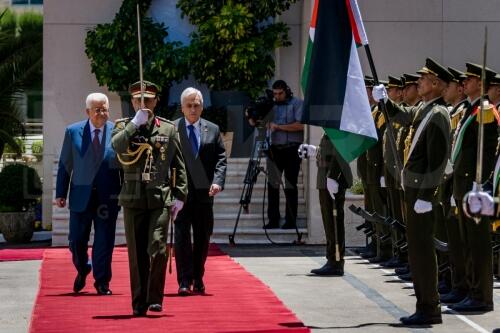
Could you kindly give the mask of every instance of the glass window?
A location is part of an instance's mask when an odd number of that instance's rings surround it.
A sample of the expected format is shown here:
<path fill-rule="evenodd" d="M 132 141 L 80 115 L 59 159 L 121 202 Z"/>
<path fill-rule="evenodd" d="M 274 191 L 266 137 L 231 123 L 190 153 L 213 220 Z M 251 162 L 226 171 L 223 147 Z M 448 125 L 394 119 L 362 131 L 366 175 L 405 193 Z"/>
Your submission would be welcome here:
<path fill-rule="evenodd" d="M 43 0 L 10 0 L 12 1 L 12 5 L 43 5 Z"/>

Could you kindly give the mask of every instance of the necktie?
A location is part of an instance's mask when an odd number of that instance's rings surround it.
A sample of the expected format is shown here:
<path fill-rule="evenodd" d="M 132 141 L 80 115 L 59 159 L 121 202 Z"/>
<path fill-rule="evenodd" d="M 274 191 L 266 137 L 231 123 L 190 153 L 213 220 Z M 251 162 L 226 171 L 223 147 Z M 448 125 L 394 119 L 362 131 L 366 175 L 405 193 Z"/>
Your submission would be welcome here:
<path fill-rule="evenodd" d="M 198 154 L 198 141 L 194 130 L 194 126 L 192 125 L 188 125 L 189 135 L 189 140 L 192 148 L 193 154 L 196 157 Z"/>
<path fill-rule="evenodd" d="M 101 148 L 100 140 L 99 139 L 100 129 L 94 129 L 94 136 L 92 141 L 94 152 L 97 158 L 99 156 Z"/>

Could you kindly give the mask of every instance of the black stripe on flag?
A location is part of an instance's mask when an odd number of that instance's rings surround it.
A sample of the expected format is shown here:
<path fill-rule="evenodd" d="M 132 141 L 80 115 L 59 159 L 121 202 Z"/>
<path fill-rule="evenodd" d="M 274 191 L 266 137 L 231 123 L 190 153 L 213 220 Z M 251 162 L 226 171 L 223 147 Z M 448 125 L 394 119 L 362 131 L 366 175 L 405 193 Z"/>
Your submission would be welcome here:
<path fill-rule="evenodd" d="M 340 128 L 340 123 L 346 90 L 347 76 L 350 59 L 351 45 L 353 41 L 352 31 L 345 0 L 319 0 L 316 28 L 314 39 L 303 111 L 302 123 L 331 128 Z"/>

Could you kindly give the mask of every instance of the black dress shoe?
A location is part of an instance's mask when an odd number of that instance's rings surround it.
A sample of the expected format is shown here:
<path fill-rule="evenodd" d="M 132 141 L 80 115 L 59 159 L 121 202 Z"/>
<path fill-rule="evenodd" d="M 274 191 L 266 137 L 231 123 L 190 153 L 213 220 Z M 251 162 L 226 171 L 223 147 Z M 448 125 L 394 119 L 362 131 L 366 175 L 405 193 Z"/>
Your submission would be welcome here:
<path fill-rule="evenodd" d="M 160 304 L 154 303 L 156 304 L 150 304 L 149 307 L 149 311 L 156 312 L 161 312 L 162 310 L 162 305 Z"/>
<path fill-rule="evenodd" d="M 289 223 L 287 222 L 281 226 L 281 229 L 294 229 L 296 228 L 296 224 L 292 223 Z"/>
<path fill-rule="evenodd" d="M 403 267 L 397 268 L 395 269 L 395 273 L 398 275 L 408 274 L 410 271 L 409 267 L 410 266 L 406 265 Z"/>
<path fill-rule="evenodd" d="M 425 325 L 440 324 L 442 323 L 442 319 L 441 314 L 431 315 L 427 315 L 417 311 L 417 312 L 409 316 L 403 317 L 399 319 L 402 323 L 402 324 L 410 326 L 415 325 Z"/>
<path fill-rule="evenodd" d="M 466 298 L 466 293 L 455 289 L 448 293 L 440 296 L 440 300 L 442 303 L 451 304 L 459 303 Z"/>
<path fill-rule="evenodd" d="M 392 257 L 392 258 L 385 262 L 381 263 L 381 267 L 382 266 L 386 268 L 395 268 L 402 267 L 404 264 L 400 259 L 396 257 Z"/>
<path fill-rule="evenodd" d="M 368 250 L 368 251 L 361 253 L 360 256 L 365 259 L 370 259 L 368 258 L 376 257 L 376 253 L 373 251 Z"/>
<path fill-rule="evenodd" d="M 112 291 L 110 290 L 108 286 L 103 285 L 99 284 L 94 284 L 94 286 L 96 290 L 99 295 L 112 295 Z"/>
<path fill-rule="evenodd" d="M 313 274 L 323 276 L 343 276 L 344 273 L 342 268 L 336 267 L 329 262 L 328 261 L 325 265 L 320 268 L 316 269 L 312 269 L 310 272 Z"/>
<path fill-rule="evenodd" d="M 447 294 L 450 292 L 451 292 L 451 288 L 446 281 L 442 280 L 441 279 L 438 283 L 438 293 L 442 295 Z"/>
<path fill-rule="evenodd" d="M 271 221 L 269 222 L 263 226 L 263 229 L 275 229 L 279 228 L 279 222 L 277 221 Z"/>
<path fill-rule="evenodd" d="M 409 273 L 400 275 L 398 277 L 402 280 L 407 282 L 411 282 L 412 280 L 412 275 L 410 271 Z"/>
<path fill-rule="evenodd" d="M 147 307 L 145 306 L 139 306 L 133 309 L 133 316 L 139 317 L 142 316 L 146 316 L 147 311 Z"/>
<path fill-rule="evenodd" d="M 202 280 L 195 280 L 193 284 L 193 293 L 198 294 L 204 294 L 205 292 L 205 288 L 204 284 Z"/>
<path fill-rule="evenodd" d="M 85 267 L 83 272 L 79 272 L 76 277 L 74 281 L 73 291 L 76 293 L 80 292 L 85 286 L 86 284 L 86 278 L 89 273 L 90 273 L 91 269 L 91 265 L 88 265 L 88 263 Z"/>
<path fill-rule="evenodd" d="M 181 296 L 187 296 L 191 294 L 190 284 L 183 282 L 182 282 L 179 287 L 178 291 L 178 295 Z"/>
<path fill-rule="evenodd" d="M 469 297 L 465 298 L 462 302 L 450 305 L 449 308 L 455 311 L 460 312 L 486 312 L 493 311 L 493 305 L 491 304 L 487 304 L 484 302 L 473 299 Z"/>
<path fill-rule="evenodd" d="M 379 256 L 374 256 L 376 257 L 368 258 L 368 261 L 371 263 L 380 263 L 386 260 L 383 260 L 385 259 Z"/>

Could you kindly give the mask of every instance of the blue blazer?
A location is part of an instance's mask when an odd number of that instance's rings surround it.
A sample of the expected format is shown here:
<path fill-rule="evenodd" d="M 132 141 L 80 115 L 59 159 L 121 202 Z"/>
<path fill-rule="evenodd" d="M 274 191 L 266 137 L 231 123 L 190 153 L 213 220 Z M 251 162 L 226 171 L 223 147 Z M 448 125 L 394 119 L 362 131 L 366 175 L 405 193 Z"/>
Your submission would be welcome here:
<path fill-rule="evenodd" d="M 76 212 L 84 212 L 88 205 L 93 188 L 96 188 L 98 197 L 99 204 L 104 204 L 112 206 L 118 206 L 118 196 L 121 186 L 121 178 L 120 173 L 121 167 L 116 158 L 116 154 L 111 145 L 111 134 L 114 123 L 107 121 L 103 131 L 102 144 L 102 149 L 97 155 L 92 147 L 89 120 L 85 120 L 70 125 L 66 128 L 64 140 L 59 161 L 56 188 L 56 198 L 66 198 L 69 190 L 69 210 Z"/>

